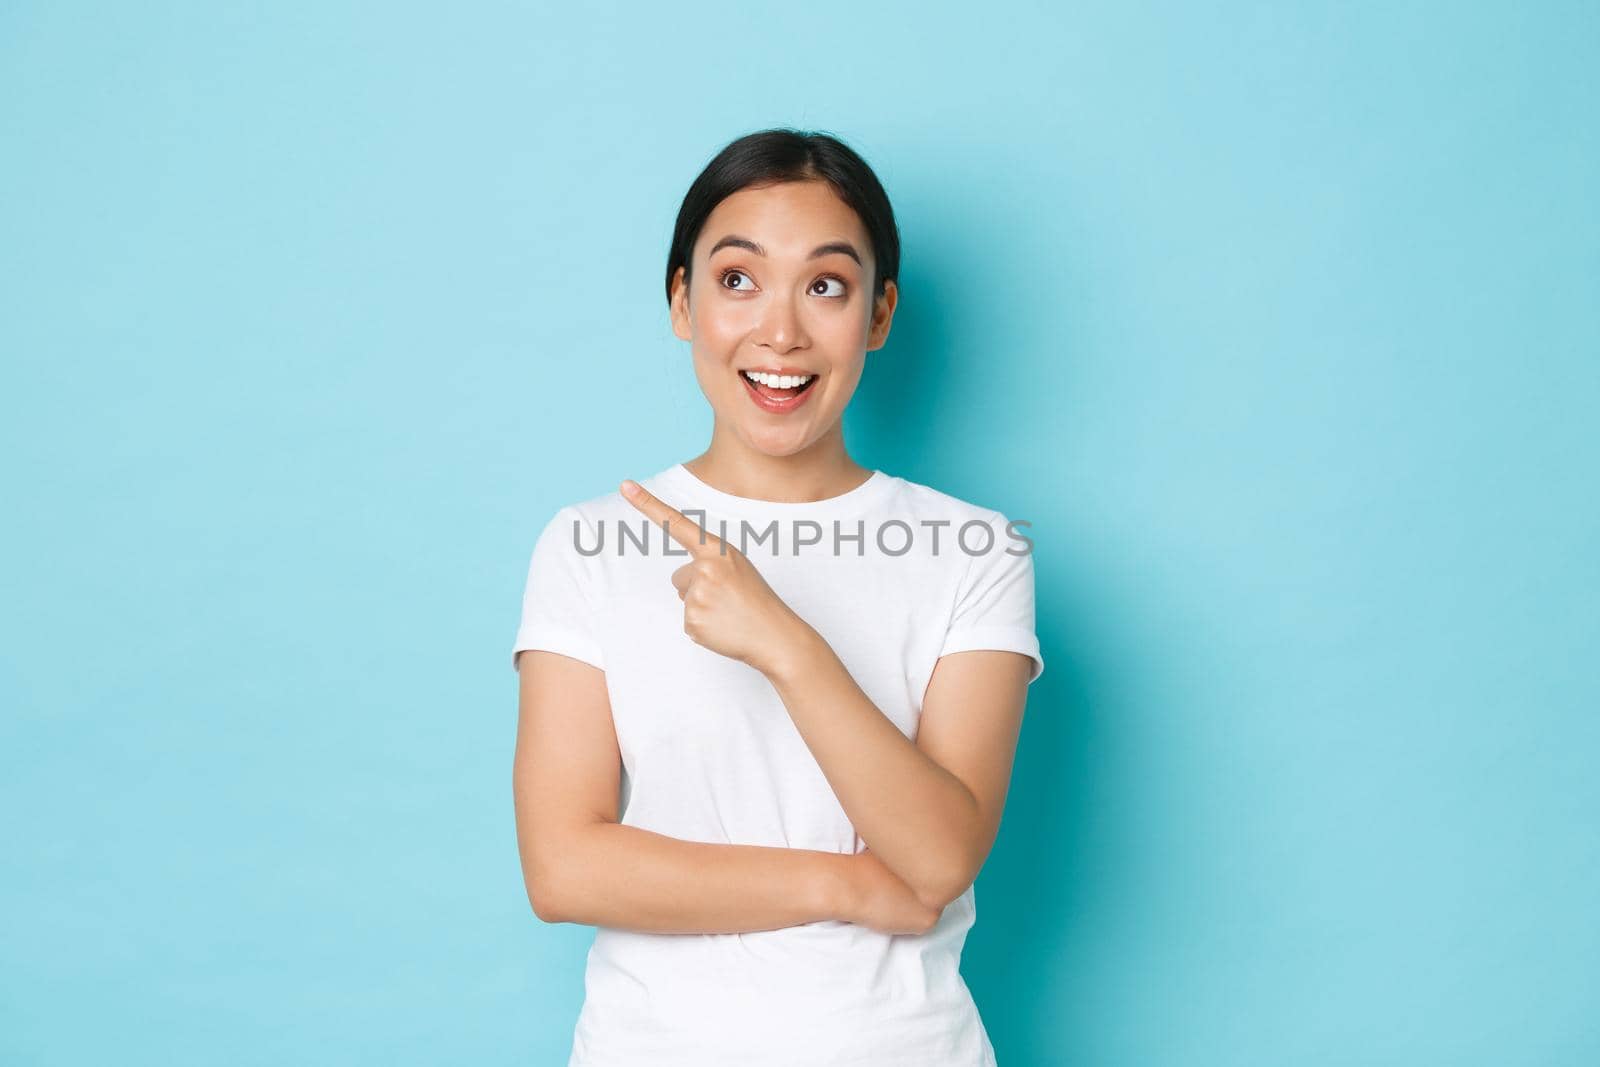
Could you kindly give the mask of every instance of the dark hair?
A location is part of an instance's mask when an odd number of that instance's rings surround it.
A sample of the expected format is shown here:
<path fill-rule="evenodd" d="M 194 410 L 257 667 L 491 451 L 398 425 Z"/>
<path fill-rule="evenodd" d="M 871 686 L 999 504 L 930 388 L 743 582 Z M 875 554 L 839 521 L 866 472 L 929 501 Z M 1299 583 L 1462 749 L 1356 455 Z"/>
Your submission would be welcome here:
<path fill-rule="evenodd" d="M 900 255 L 899 236 L 890 201 L 872 168 L 852 149 L 830 134 L 783 128 L 775 128 L 747 134 L 729 143 L 709 162 L 688 189 L 678 213 L 667 262 L 666 289 L 670 305 L 673 277 L 680 266 L 684 268 L 686 285 L 691 274 L 690 255 L 707 218 L 721 201 L 744 188 L 792 181 L 825 180 L 859 216 L 869 236 L 875 262 L 874 294 L 881 297 L 886 280 L 897 280 Z"/>

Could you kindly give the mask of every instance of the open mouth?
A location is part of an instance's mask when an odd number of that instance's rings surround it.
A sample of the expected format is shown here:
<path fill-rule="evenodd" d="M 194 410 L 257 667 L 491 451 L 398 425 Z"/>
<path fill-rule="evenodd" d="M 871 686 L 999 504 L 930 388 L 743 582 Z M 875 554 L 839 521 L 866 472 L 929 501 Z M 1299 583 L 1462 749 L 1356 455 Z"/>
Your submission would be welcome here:
<path fill-rule="evenodd" d="M 763 375 L 764 381 L 759 381 L 747 371 L 739 371 L 740 375 L 750 390 L 757 396 L 773 405 L 785 405 L 794 401 L 809 390 L 817 381 L 820 376 L 816 374 L 811 375 L 799 384 L 784 385 L 774 383 L 773 376 Z M 780 382 L 793 379 L 786 377 L 776 380 Z"/>

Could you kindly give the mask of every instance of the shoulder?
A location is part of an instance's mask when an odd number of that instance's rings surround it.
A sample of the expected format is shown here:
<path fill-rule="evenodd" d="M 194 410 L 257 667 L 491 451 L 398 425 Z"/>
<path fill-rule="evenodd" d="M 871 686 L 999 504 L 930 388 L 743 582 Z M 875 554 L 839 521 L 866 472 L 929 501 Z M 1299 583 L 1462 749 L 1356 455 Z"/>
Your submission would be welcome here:
<path fill-rule="evenodd" d="M 618 487 L 607 492 L 599 493 L 564 504 L 549 514 L 539 535 L 539 542 L 549 542 L 553 549 L 568 557 L 582 557 L 585 564 L 597 566 L 615 561 L 617 553 L 604 553 L 599 546 L 603 545 L 606 538 L 616 536 L 612 531 L 623 525 L 637 527 L 643 517 L 641 512 L 622 495 Z M 658 497 L 666 484 L 665 471 L 635 480 Z M 616 480 L 619 487 L 622 480 L 620 475 Z"/>
<path fill-rule="evenodd" d="M 954 557 L 969 571 L 1017 570 L 1029 568 L 1035 543 L 1029 532 L 1031 522 L 995 507 L 990 500 L 969 499 L 905 479 L 897 479 L 901 484 L 901 492 L 897 494 L 896 514 L 913 525 L 930 524 L 946 529 L 960 550 Z"/>
<path fill-rule="evenodd" d="M 573 501 L 558 508 L 550 518 L 551 523 L 559 521 L 567 525 L 576 522 L 587 528 L 599 528 L 602 524 L 619 520 L 638 519 L 641 514 L 621 493 L 618 487 L 608 491 Z M 659 496 L 664 483 L 664 471 L 647 477 L 635 478 L 644 488 Z M 624 475 L 619 475 L 614 481 L 619 487 Z"/>
<path fill-rule="evenodd" d="M 556 517 L 564 519 L 568 523 L 577 522 L 587 530 L 593 531 L 620 523 L 635 523 L 644 519 L 643 513 L 615 489 L 609 492 L 593 496 L 567 504 L 556 511 Z M 636 478 L 640 485 L 658 497 L 662 495 L 660 483 L 654 478 Z"/>
<path fill-rule="evenodd" d="M 960 497 L 925 484 L 897 477 L 900 491 L 895 498 L 895 509 L 914 515 L 920 519 L 946 519 L 959 526 L 974 521 L 1003 527 L 1008 520 L 1004 513 L 986 501 L 979 501 Z"/>

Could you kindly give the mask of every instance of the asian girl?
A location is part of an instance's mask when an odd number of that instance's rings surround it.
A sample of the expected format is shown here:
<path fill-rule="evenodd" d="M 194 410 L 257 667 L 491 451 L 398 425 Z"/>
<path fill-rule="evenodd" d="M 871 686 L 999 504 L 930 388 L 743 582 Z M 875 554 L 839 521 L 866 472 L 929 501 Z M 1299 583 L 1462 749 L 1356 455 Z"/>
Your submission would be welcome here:
<path fill-rule="evenodd" d="M 830 135 L 777 128 L 730 142 L 690 185 L 676 222 L 665 277 L 672 330 L 688 347 L 711 414 L 710 442 L 700 455 L 558 511 L 533 549 L 513 659 L 521 681 L 513 779 L 519 847 L 528 898 L 540 919 L 596 926 L 570 1065 L 994 1065 L 994 1053 L 958 965 L 975 913 L 973 883 L 998 833 L 1029 683 L 1044 669 L 1034 628 L 1032 558 L 1003 514 L 859 463 L 847 449 L 841 420 L 873 353 L 885 345 L 898 301 L 899 236 L 888 196 L 858 153 Z M 770 549 L 746 535 L 776 530 Z"/>

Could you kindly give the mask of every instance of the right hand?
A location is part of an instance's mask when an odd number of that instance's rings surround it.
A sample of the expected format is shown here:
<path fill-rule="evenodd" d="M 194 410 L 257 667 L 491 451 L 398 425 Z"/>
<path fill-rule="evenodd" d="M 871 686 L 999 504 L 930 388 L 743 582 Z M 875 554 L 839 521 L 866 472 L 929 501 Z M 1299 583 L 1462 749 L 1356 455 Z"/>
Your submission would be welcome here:
<path fill-rule="evenodd" d="M 887 934 L 923 934 L 934 926 L 942 914 L 942 910 L 932 908 L 923 903 L 909 886 L 868 849 L 846 857 L 850 888 L 845 919 Z"/>

